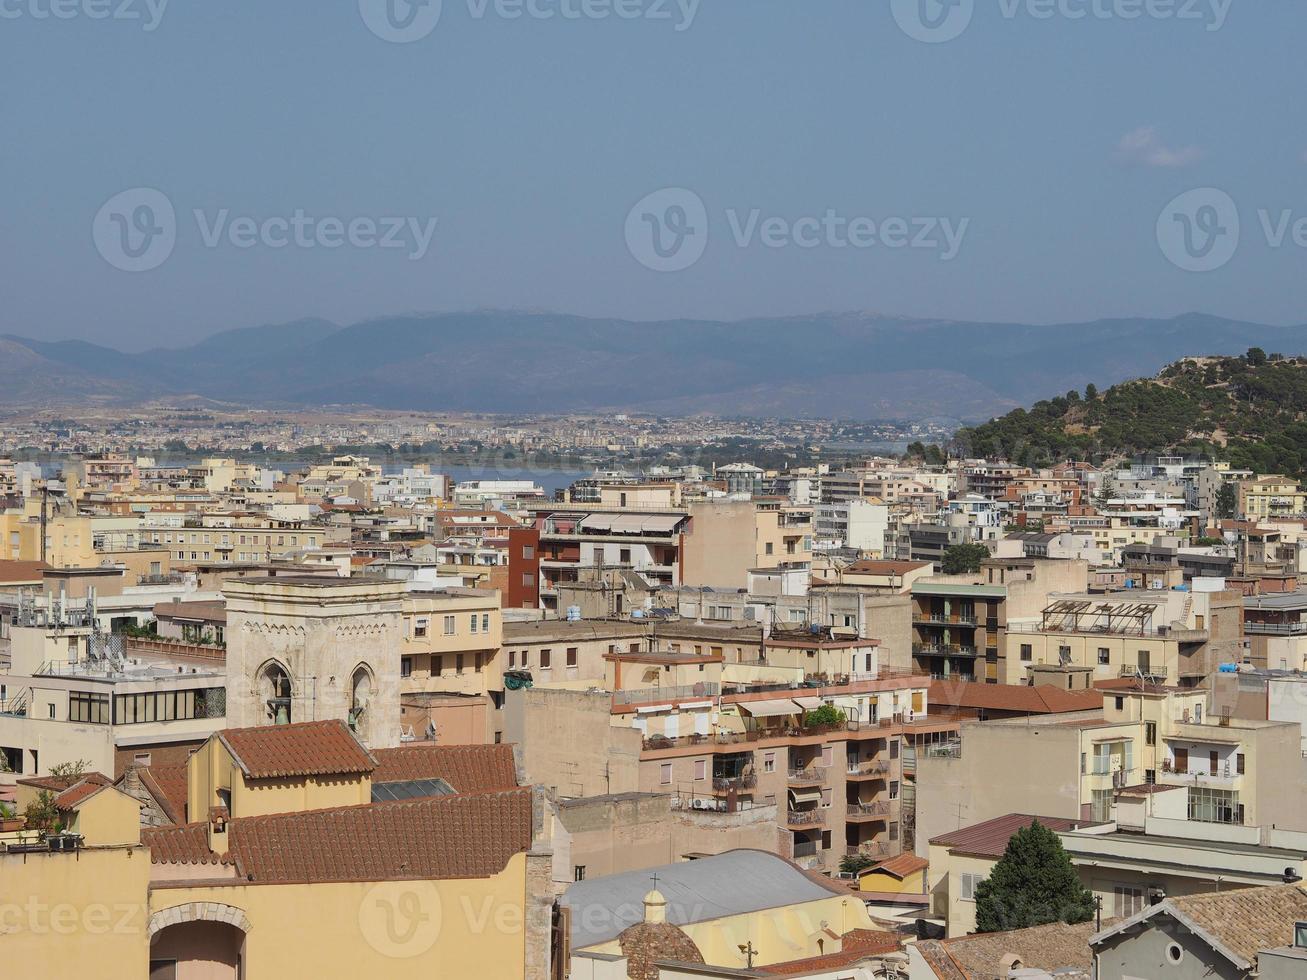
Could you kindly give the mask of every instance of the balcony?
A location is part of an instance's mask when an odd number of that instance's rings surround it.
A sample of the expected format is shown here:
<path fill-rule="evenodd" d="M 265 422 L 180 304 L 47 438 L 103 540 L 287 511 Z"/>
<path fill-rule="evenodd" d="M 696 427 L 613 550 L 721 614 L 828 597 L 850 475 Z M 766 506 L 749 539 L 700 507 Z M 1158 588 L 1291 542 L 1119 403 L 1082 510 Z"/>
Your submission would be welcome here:
<path fill-rule="evenodd" d="M 790 769 L 788 773 L 788 782 L 793 785 L 821 785 L 826 782 L 827 774 L 827 768 L 818 766 L 811 766 L 806 768 Z"/>
<path fill-rule="evenodd" d="M 712 786 L 714 793 L 744 792 L 753 790 L 757 784 L 756 774 L 749 772 L 732 777 L 720 776 L 714 776 Z"/>
<path fill-rule="evenodd" d="M 979 625 L 979 619 L 973 614 L 960 614 L 948 615 L 913 612 L 913 625 L 951 626 L 975 627 Z"/>
<path fill-rule="evenodd" d="M 826 810 L 821 807 L 807 810 L 788 810 L 786 820 L 786 825 L 791 828 L 823 827 L 826 823 Z"/>
<path fill-rule="evenodd" d="M 1168 668 L 1163 665 L 1145 665 L 1139 666 L 1126 664 L 1121 667 L 1119 676 L 1123 678 L 1131 678 L 1139 676 L 1158 681 L 1164 681 L 1168 675 Z"/>
<path fill-rule="evenodd" d="M 891 809 L 891 800 L 870 803 L 847 804 L 846 818 L 851 821 L 876 820 L 885 820 L 889 816 Z"/>
<path fill-rule="evenodd" d="M 914 656 L 978 657 L 977 648 L 971 646 L 925 643 L 912 643 L 912 652 Z"/>
<path fill-rule="evenodd" d="M 846 856 L 855 858 L 862 857 L 881 859 L 891 856 L 891 850 L 888 844 L 880 842 L 868 842 L 846 848 Z"/>
<path fill-rule="evenodd" d="M 892 764 L 890 760 L 884 759 L 877 759 L 868 761 L 850 760 L 847 769 L 847 775 L 851 778 L 879 778 L 888 775 L 892 770 Z"/>
<path fill-rule="evenodd" d="M 1240 785 L 1242 775 L 1235 767 L 1228 763 L 1221 763 L 1214 769 L 1209 765 L 1194 760 L 1182 768 L 1169 760 L 1163 762 L 1157 773 L 1156 782 L 1167 785 L 1198 785 L 1234 789 Z"/>

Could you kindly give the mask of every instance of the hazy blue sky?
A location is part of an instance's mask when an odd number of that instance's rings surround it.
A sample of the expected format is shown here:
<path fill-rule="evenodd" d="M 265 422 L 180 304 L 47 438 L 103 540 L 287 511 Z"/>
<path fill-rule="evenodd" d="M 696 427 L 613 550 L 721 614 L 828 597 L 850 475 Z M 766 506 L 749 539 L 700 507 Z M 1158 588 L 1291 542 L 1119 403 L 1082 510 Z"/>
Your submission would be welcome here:
<path fill-rule="evenodd" d="M 0 331 L 50 339 L 78 337 L 132 349 L 185 342 L 220 329 L 319 315 L 343 323 L 385 313 L 495 306 L 638 318 L 742 316 L 853 309 L 959 318 L 1040 322 L 1198 310 L 1277 323 L 1303 322 L 1307 232 L 1284 222 L 1307 218 L 1307 142 L 1301 69 L 1307 5 L 1293 0 L 977 0 L 974 11 L 924 0 L 926 21 L 914 21 L 916 0 L 701 0 L 695 10 L 658 0 L 536 0 L 536 15 L 482 0 L 445 0 L 434 30 L 405 44 L 386 41 L 385 0 L 170 0 L 99 0 L 0 0 L 0 181 L 2 185 Z M 128 273 L 111 240 L 159 230 L 134 197 L 100 212 L 114 196 L 137 187 L 158 190 L 175 211 L 175 243 L 157 268 Z M 275 246 L 296 214 L 338 220 L 406 218 L 395 248 L 378 248 L 365 222 L 341 248 Z M 688 227 L 703 256 L 677 272 L 653 271 L 664 258 L 627 240 Z M 665 194 L 627 218 L 640 199 L 669 186 L 691 190 L 703 204 L 707 228 Z M 1190 217 L 1163 213 L 1177 194 L 1210 186 L 1230 197 L 1190 199 Z M 395 3 L 396 25 L 415 14 L 408 38 L 430 26 L 431 9 Z M 313 223 L 300 241 L 334 241 L 340 229 Z M 924 26 L 938 13 L 944 33 L 966 29 L 944 43 Z M 1189 223 L 1193 266 L 1174 251 Z M 903 229 L 925 247 L 888 247 Z M 1239 215 L 1238 249 L 1231 244 L 1230 205 Z M 275 220 L 260 232 L 235 219 Z M 862 245 L 847 244 L 855 218 Z"/>

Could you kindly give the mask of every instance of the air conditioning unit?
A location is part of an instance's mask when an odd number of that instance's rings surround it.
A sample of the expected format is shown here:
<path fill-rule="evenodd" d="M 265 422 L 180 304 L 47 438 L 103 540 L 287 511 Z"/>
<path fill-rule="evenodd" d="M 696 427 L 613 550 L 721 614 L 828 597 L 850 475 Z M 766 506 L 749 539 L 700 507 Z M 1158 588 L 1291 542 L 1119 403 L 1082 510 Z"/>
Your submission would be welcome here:
<path fill-rule="evenodd" d="M 705 809 L 705 801 L 701 799 L 696 798 L 692 800 L 691 805 L 692 809 L 699 810 Z"/>

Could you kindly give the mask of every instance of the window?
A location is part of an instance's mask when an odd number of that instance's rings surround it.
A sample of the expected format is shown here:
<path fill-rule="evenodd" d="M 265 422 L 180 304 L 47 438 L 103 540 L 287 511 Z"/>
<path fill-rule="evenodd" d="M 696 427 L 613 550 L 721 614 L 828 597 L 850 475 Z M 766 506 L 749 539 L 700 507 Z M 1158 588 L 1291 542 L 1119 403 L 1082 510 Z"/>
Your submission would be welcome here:
<path fill-rule="evenodd" d="M 1114 916 L 1120 918 L 1126 918 L 1134 915 L 1142 911 L 1144 907 L 1144 895 L 1142 889 L 1129 886 L 1115 886 L 1114 891 Z"/>
<path fill-rule="evenodd" d="M 771 773 L 775 771 L 775 752 L 768 752 L 764 754 L 763 771 L 767 773 Z"/>
<path fill-rule="evenodd" d="M 766 542 L 765 547 L 765 555 L 772 555 L 774 552 L 774 546 L 772 542 Z"/>
<path fill-rule="evenodd" d="M 478 616 L 474 612 L 470 617 L 470 630 L 472 634 L 476 634 L 478 631 Z"/>
<path fill-rule="evenodd" d="M 961 873 L 959 876 L 959 900 L 970 902 L 975 902 L 975 896 L 976 888 L 983 879 L 981 875 L 969 873 Z"/>
<path fill-rule="evenodd" d="M 1240 752 L 1236 754 L 1236 771 L 1238 775 L 1245 775 L 1245 757 L 1244 753 Z"/>
<path fill-rule="evenodd" d="M 110 723 L 110 707 L 109 694 L 95 694 L 84 692 L 69 692 L 69 721 L 106 725 Z"/>
<path fill-rule="evenodd" d="M 549 649 L 542 649 L 540 652 L 540 666 L 542 670 L 551 668 L 552 651 Z"/>
<path fill-rule="evenodd" d="M 585 880 L 586 874 L 586 866 L 580 865 L 574 866 L 574 881 L 579 882 Z"/>
<path fill-rule="evenodd" d="M 1155 722 L 1145 722 L 1145 740 L 1147 745 L 1152 746 L 1156 746 L 1157 727 Z"/>
<path fill-rule="evenodd" d="M 535 551 L 533 546 L 527 545 L 522 547 L 522 556 L 523 560 L 533 560 L 535 556 Z"/>
<path fill-rule="evenodd" d="M 566 650 L 566 666 L 570 668 L 575 668 L 578 664 L 578 648 L 573 647 Z"/>
<path fill-rule="evenodd" d="M 672 781 L 672 763 L 663 763 L 660 768 L 660 783 L 663 785 L 670 785 Z"/>
<path fill-rule="evenodd" d="M 698 781 L 706 779 L 706 760 L 695 760 L 694 765 L 694 779 Z"/>
<path fill-rule="evenodd" d="M 1114 706 L 1117 711 L 1121 711 L 1124 710 L 1124 697 L 1118 696 L 1114 698 Z"/>
<path fill-rule="evenodd" d="M 516 652 L 511 650 L 508 653 L 508 667 L 511 669 L 515 667 L 516 661 Z"/>
<path fill-rule="evenodd" d="M 1020 644 L 1020 657 L 1021 661 L 1028 662 L 1032 661 L 1033 657 L 1033 650 L 1031 644 Z"/>
<path fill-rule="evenodd" d="M 401 658 L 401 669 L 400 676 L 403 678 L 411 677 L 412 673 L 412 658 L 407 656 Z"/>
<path fill-rule="evenodd" d="M 456 631 L 456 618 L 452 615 L 445 615 L 443 621 L 443 627 L 444 635 L 454 635 Z"/>
<path fill-rule="evenodd" d="M 1099 647 L 1097 653 L 1097 661 L 1099 665 L 1103 665 L 1105 666 L 1110 664 L 1110 652 L 1109 648 L 1103 647 Z"/>
<path fill-rule="evenodd" d="M 483 633 L 488 633 L 490 630 L 490 616 L 488 613 L 484 613 L 481 620 Z"/>
<path fill-rule="evenodd" d="M 428 632 L 428 621 L 425 617 L 415 620 L 414 631 L 414 636 L 418 638 L 426 637 Z"/>

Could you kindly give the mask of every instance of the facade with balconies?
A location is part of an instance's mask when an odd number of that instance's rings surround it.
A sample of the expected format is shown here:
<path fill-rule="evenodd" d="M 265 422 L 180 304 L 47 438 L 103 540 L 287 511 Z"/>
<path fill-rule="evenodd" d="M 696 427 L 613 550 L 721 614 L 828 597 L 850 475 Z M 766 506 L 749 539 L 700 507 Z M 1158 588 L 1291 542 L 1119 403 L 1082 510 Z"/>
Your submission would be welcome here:
<path fill-rule="evenodd" d="M 1002 586 L 919 580 L 912 585 L 912 655 L 915 666 L 935 679 L 959 679 L 997 682 L 1000 671 L 999 661 L 1004 647 L 1007 589 Z"/>

